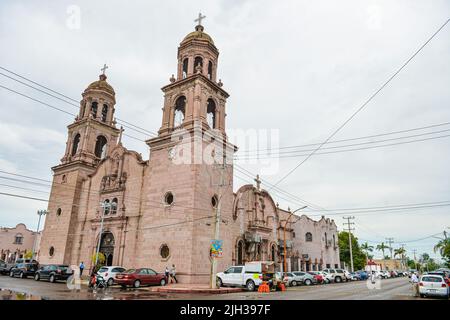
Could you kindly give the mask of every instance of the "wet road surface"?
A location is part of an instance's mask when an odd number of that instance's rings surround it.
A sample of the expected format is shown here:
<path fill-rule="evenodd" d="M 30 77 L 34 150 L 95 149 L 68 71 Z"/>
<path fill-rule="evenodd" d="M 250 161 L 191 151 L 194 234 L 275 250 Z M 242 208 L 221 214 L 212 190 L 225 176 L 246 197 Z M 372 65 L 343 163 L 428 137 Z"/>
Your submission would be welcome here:
<path fill-rule="evenodd" d="M 370 285 L 365 281 L 358 281 L 346 283 L 310 286 L 304 286 L 290 287 L 286 292 L 274 292 L 267 294 L 262 294 L 255 292 L 245 292 L 225 294 L 197 294 L 165 293 L 151 292 L 150 288 L 130 289 L 125 290 L 115 286 L 95 291 L 88 289 L 86 285 L 81 285 L 79 290 L 69 289 L 66 283 L 51 283 L 44 281 L 36 281 L 29 279 L 10 278 L 9 276 L 0 276 L 0 299 L 7 300 L 53 299 L 64 300 L 154 300 L 163 299 L 222 300 L 263 300 L 267 299 L 286 300 L 407 300 L 411 299 L 422 300 L 413 296 L 412 289 L 408 278 L 398 278 L 382 280 L 375 285 Z"/>

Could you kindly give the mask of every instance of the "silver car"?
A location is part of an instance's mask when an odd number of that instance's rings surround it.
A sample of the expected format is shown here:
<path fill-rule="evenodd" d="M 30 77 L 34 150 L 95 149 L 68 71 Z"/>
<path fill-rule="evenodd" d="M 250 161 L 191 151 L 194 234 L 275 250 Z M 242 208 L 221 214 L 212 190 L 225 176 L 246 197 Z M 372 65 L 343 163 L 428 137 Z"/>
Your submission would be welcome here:
<path fill-rule="evenodd" d="M 290 272 L 295 276 L 294 279 L 295 280 L 297 284 L 303 284 L 308 285 L 317 284 L 317 279 L 312 275 L 306 272 L 300 271 L 292 271 L 294 272 Z"/>

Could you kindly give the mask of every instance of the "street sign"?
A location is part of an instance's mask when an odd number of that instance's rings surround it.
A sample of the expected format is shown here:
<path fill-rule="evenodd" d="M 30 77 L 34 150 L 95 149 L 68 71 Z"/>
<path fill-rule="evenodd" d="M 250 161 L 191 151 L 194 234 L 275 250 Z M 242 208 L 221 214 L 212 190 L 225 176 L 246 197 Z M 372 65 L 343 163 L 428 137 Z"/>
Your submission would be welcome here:
<path fill-rule="evenodd" d="M 223 240 L 211 240 L 211 244 L 210 253 L 211 257 L 216 258 L 221 258 L 223 253 Z"/>

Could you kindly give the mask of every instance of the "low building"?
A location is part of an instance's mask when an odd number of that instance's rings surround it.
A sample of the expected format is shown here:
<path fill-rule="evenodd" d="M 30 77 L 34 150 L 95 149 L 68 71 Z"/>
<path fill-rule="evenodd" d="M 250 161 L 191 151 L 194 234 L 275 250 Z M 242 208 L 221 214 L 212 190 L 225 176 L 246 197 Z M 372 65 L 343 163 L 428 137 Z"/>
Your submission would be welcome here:
<path fill-rule="evenodd" d="M 7 263 L 11 263 L 15 262 L 18 258 L 24 258 L 25 253 L 33 251 L 33 246 L 37 248 L 39 247 L 40 233 L 27 229 L 26 225 L 22 223 L 18 223 L 15 227 L 11 228 L 5 227 L 0 227 L 0 260 L 6 261 Z"/>
<path fill-rule="evenodd" d="M 338 234 L 337 227 L 334 220 L 322 216 L 320 220 L 316 221 L 305 215 L 302 215 L 297 222 L 293 224 L 294 238 L 293 237 L 294 247 L 299 251 L 298 255 L 299 259 L 297 265 L 297 269 L 304 271 L 318 271 L 327 268 L 340 268 L 340 262 L 338 242 Z"/>
<path fill-rule="evenodd" d="M 390 271 L 391 270 L 405 270 L 404 264 L 401 259 L 372 259 L 373 262 L 381 267 L 381 270 L 386 270 Z"/>

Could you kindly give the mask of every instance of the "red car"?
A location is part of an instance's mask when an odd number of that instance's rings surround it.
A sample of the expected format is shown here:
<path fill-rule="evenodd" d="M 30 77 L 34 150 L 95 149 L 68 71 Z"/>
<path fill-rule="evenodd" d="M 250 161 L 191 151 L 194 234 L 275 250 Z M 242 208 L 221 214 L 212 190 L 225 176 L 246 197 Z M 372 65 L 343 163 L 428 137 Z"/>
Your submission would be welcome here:
<path fill-rule="evenodd" d="M 315 279 L 316 279 L 318 284 L 322 284 L 324 282 L 324 278 L 323 277 L 320 273 L 312 272 L 307 272 L 312 275 L 313 275 Z"/>
<path fill-rule="evenodd" d="M 134 288 L 138 288 L 143 285 L 159 285 L 164 286 L 167 282 L 164 274 L 160 274 L 152 269 L 148 268 L 139 268 L 137 269 L 130 269 L 122 273 L 117 274 L 115 278 L 115 282 L 125 288 L 128 286 L 133 286 Z"/>

